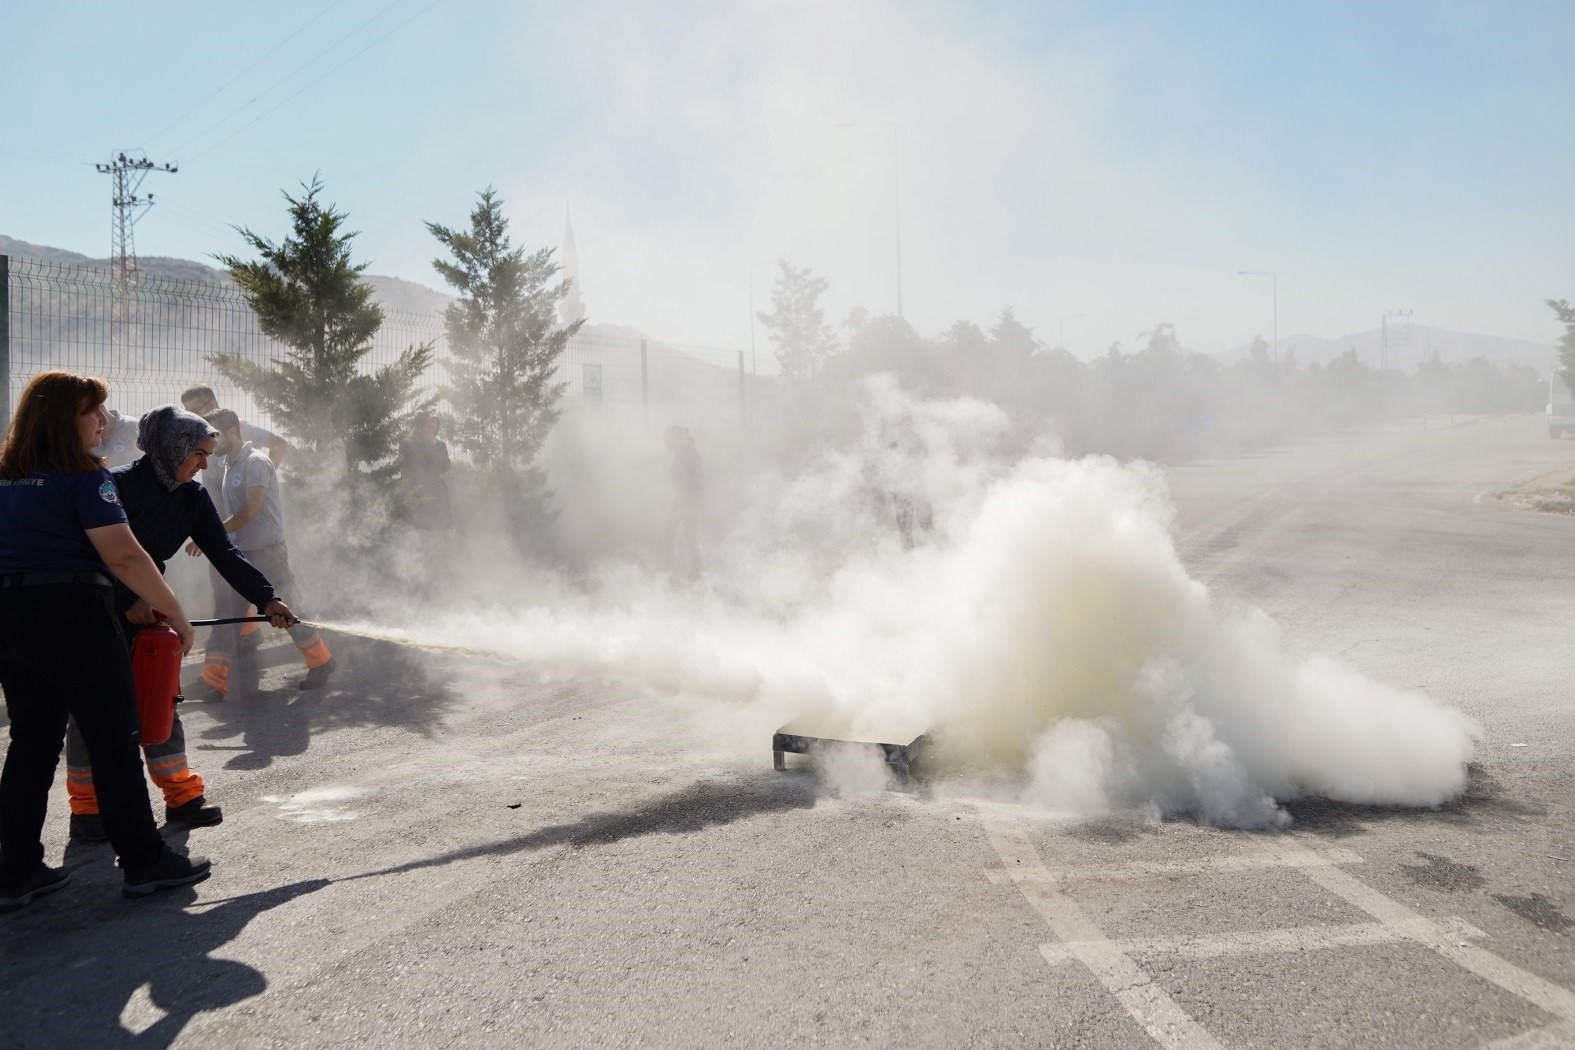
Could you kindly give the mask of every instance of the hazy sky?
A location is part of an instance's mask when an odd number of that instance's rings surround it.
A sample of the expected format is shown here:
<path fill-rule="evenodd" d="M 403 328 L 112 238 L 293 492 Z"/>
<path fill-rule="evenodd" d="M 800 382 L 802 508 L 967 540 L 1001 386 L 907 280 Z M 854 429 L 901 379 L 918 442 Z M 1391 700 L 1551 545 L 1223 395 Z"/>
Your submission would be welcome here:
<path fill-rule="evenodd" d="M 1384 310 L 1413 308 L 1417 324 L 1548 341 L 1559 331 L 1541 299 L 1575 296 L 1574 135 L 1575 5 L 1567 2 L 1289 2 L 836 0 L 822 3 L 509 3 L 502 0 L 277 0 L 261 5 L 6 1 L 0 20 L 0 65 L 9 88 L 0 166 L 0 233 L 102 257 L 110 251 L 110 181 L 92 163 L 136 147 L 181 171 L 147 178 L 157 202 L 135 229 L 139 253 L 197 258 L 242 248 L 229 223 L 277 237 L 286 231 L 281 191 L 320 171 L 330 200 L 349 212 L 370 269 L 440 287 L 422 220 L 462 224 L 478 190 L 491 183 L 503 194 L 518 244 L 557 247 L 571 205 L 589 316 L 702 347 L 748 348 L 750 272 L 764 308 L 775 258 L 785 256 L 829 279 L 828 316 L 897 310 L 895 199 L 899 203 L 904 315 L 925 335 L 967 318 L 987 327 L 1007 303 L 1042 336 L 1087 357 L 1166 320 L 1192 348 L 1219 351 L 1271 329 L 1270 281 L 1237 270 L 1278 272 L 1280 333 L 1333 336 L 1376 327 Z"/>

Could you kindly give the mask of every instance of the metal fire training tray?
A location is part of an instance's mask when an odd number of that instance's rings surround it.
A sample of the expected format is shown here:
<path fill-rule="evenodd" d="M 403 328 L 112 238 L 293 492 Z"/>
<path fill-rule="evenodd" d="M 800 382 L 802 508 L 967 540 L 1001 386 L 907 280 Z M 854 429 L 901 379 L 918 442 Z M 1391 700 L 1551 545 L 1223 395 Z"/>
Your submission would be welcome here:
<path fill-rule="evenodd" d="M 878 752 L 883 762 L 891 766 L 900 776 L 907 777 L 910 773 L 911 765 L 930 742 L 929 734 L 923 734 L 905 744 L 849 740 L 805 734 L 791 725 L 782 727 L 772 736 L 772 744 L 774 768 L 780 771 L 786 769 L 785 754 L 790 753 L 813 756 L 819 751 L 834 748 L 868 749 Z"/>

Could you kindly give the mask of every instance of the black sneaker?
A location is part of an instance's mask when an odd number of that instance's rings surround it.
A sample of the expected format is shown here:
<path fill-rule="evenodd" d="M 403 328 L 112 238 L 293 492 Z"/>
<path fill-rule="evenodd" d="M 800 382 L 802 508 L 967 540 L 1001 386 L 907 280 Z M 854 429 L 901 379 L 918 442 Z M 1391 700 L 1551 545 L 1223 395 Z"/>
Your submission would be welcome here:
<path fill-rule="evenodd" d="M 206 804 L 205 797 L 200 796 L 178 807 L 166 807 L 166 820 L 172 824 L 179 824 L 191 827 L 204 827 L 217 825 L 223 822 L 223 814 L 220 806 Z"/>
<path fill-rule="evenodd" d="M 320 688 L 327 684 L 328 678 L 336 668 L 335 660 L 331 657 L 325 664 L 309 669 L 307 674 L 298 684 L 299 689 L 308 690 Z"/>
<path fill-rule="evenodd" d="M 63 868 L 52 868 L 41 863 L 30 879 L 16 886 L 0 885 L 0 912 L 8 912 L 20 909 L 36 897 L 64 887 L 70 880 L 70 873 Z"/>
<path fill-rule="evenodd" d="M 71 813 L 69 823 L 69 838 L 76 840 L 94 842 L 102 842 L 107 841 L 107 834 L 104 829 L 101 815 L 96 813 Z"/>
<path fill-rule="evenodd" d="M 167 849 L 159 860 L 138 869 L 125 869 L 122 890 L 123 897 L 132 899 L 147 896 L 159 890 L 195 884 L 209 877 L 211 862 L 205 857 L 196 856 L 186 857 Z"/>

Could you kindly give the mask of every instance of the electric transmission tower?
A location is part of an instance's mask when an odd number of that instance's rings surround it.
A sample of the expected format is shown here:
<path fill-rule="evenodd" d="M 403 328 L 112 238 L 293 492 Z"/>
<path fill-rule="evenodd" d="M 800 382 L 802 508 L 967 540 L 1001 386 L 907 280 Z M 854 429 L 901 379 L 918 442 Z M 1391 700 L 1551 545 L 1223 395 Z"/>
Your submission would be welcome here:
<path fill-rule="evenodd" d="M 140 186 L 150 171 L 174 173 L 179 169 L 173 164 L 159 165 L 143 156 L 129 156 L 121 151 L 108 163 L 95 164 L 98 171 L 112 176 L 112 266 L 114 270 L 118 320 L 122 329 L 129 324 L 130 290 L 135 278 L 136 256 L 134 241 L 134 225 L 142 213 L 153 204 L 153 194 L 139 195 Z"/>
<path fill-rule="evenodd" d="M 1403 311 L 1389 311 L 1383 315 L 1381 323 L 1381 342 L 1380 371 L 1386 371 L 1389 366 L 1389 348 L 1394 347 L 1409 347 L 1410 343 L 1412 310 L 1408 309 Z M 1391 324 L 1391 317 L 1396 320 Z"/>

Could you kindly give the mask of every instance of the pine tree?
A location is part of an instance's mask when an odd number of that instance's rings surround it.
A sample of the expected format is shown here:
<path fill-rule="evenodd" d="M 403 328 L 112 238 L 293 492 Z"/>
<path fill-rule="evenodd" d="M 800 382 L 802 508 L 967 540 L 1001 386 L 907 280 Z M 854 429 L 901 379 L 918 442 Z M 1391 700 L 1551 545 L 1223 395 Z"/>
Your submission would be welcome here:
<path fill-rule="evenodd" d="M 387 477 L 396 469 L 391 462 L 416 415 L 429 408 L 433 399 L 420 399 L 416 384 L 432 359 L 431 343 L 409 347 L 394 362 L 365 375 L 359 368 L 384 317 L 371 285 L 360 280 L 366 264 L 352 264 L 350 242 L 356 233 L 344 230 L 346 215 L 320 203 L 321 181 L 315 176 L 298 199 L 286 193 L 293 233 L 277 245 L 247 228 L 238 231 L 261 258 L 248 262 L 234 256 L 218 256 L 256 315 L 261 332 L 288 348 L 269 368 L 230 353 L 211 356 L 214 367 L 248 391 L 302 448 L 307 462 L 322 465 L 331 452 L 339 451 L 351 476 Z"/>
<path fill-rule="evenodd" d="M 1565 326 L 1565 330 L 1558 343 L 1558 353 L 1564 381 L 1575 396 L 1575 308 L 1566 300 L 1547 299 L 1546 303 L 1555 313 L 1560 323 Z"/>
<path fill-rule="evenodd" d="M 537 466 L 538 455 L 560 413 L 558 403 L 566 384 L 555 380 L 559 359 L 584 319 L 557 328 L 557 305 L 570 293 L 571 281 L 552 282 L 559 270 L 550 247 L 528 255 L 511 245 L 501 200 L 490 186 L 479 194 L 466 231 L 426 222 L 427 229 L 450 253 L 451 259 L 435 258 L 433 266 L 459 297 L 445 312 L 445 329 L 452 361 L 449 369 L 451 384 L 444 394 L 455 412 L 451 433 L 478 465 L 494 470 L 512 513 L 539 521 L 548 513 L 544 473 Z"/>
<path fill-rule="evenodd" d="M 780 272 L 772 292 L 773 313 L 757 312 L 758 319 L 772 331 L 777 347 L 777 357 L 785 380 L 801 392 L 815 388 L 827 363 L 837 349 L 831 330 L 826 324 L 818 299 L 828 286 L 825 278 L 814 276 L 809 269 L 793 267 L 785 258 L 778 261 Z"/>
<path fill-rule="evenodd" d="M 1034 335 L 1032 330 L 1017 319 L 1013 308 L 1009 304 L 1003 310 L 991 333 L 991 346 L 996 358 L 1005 363 L 1020 365 L 1029 361 L 1040 348 L 1040 342 Z"/>

